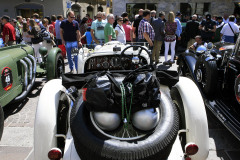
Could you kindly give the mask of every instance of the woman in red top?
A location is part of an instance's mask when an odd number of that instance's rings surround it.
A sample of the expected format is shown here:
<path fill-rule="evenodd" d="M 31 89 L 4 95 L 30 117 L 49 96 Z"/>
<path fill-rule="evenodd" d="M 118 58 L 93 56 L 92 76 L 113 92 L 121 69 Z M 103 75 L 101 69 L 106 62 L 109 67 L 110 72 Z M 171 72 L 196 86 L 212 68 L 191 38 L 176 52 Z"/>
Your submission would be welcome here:
<path fill-rule="evenodd" d="M 175 17 L 173 12 L 170 12 L 168 16 L 168 20 L 165 24 L 165 39 L 164 37 L 165 45 L 165 62 L 162 64 L 167 65 L 172 65 L 174 62 L 175 49 L 176 41 L 176 37 L 175 33 L 177 29 L 177 22 L 175 21 Z M 171 45 L 171 60 L 168 61 L 167 59 L 168 57 L 169 45 Z"/>
<path fill-rule="evenodd" d="M 128 18 L 124 18 L 123 23 L 123 25 L 122 25 L 125 31 L 126 38 L 126 42 L 128 43 L 133 41 L 133 35 L 132 37 L 133 33 L 132 35 L 132 28 L 130 24 L 129 26 L 129 19 Z"/>
<path fill-rule="evenodd" d="M 56 37 L 56 33 L 55 29 L 56 19 L 57 19 L 55 15 L 52 15 L 51 18 L 51 24 L 49 24 L 49 32 L 53 34 L 54 36 L 55 37 Z"/>
<path fill-rule="evenodd" d="M 88 18 L 87 23 L 88 26 L 92 26 L 91 25 L 93 21 L 92 19 L 91 19 L 89 14 L 86 14 L 86 18 Z"/>

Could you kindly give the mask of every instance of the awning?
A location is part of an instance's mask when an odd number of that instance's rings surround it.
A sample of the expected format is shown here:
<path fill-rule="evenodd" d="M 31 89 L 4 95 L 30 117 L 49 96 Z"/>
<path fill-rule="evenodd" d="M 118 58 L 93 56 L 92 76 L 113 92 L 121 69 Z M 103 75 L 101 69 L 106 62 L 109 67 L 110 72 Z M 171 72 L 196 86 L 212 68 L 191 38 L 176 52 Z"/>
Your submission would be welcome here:
<path fill-rule="evenodd" d="M 82 3 L 87 3 L 93 5 L 99 4 L 100 5 L 106 5 L 106 0 L 77 0 L 77 2 Z M 76 0 L 72 0 L 73 4 L 75 1 Z M 112 0 L 109 1 L 112 2 Z"/>

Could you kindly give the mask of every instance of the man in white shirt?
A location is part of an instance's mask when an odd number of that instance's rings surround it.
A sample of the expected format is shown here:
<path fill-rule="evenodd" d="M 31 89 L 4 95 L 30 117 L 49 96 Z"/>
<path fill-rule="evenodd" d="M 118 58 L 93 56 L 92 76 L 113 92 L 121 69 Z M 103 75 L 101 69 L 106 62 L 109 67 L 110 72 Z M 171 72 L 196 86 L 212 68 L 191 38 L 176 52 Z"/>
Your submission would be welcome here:
<path fill-rule="evenodd" d="M 225 42 L 234 43 L 234 34 L 239 33 L 239 28 L 234 22 L 235 17 L 232 15 L 230 16 L 229 17 L 229 22 L 225 24 L 220 33 L 221 33 L 221 36 L 222 38 Z"/>
<path fill-rule="evenodd" d="M 223 22 L 225 23 L 225 24 L 229 22 L 229 18 L 227 14 L 224 14 Z M 236 18 L 234 18 L 234 23 L 236 23 Z"/>

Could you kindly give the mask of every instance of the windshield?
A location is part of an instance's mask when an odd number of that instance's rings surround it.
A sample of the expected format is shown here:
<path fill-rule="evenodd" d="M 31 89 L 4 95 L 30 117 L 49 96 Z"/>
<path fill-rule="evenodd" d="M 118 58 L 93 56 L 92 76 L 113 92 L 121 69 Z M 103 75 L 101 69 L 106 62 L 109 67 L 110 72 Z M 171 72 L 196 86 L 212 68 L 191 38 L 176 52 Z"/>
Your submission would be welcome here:
<path fill-rule="evenodd" d="M 240 50 L 239 46 L 240 40 L 240 35 L 239 35 L 236 43 L 235 46 L 233 54 L 237 56 L 236 57 L 240 58 Z"/>

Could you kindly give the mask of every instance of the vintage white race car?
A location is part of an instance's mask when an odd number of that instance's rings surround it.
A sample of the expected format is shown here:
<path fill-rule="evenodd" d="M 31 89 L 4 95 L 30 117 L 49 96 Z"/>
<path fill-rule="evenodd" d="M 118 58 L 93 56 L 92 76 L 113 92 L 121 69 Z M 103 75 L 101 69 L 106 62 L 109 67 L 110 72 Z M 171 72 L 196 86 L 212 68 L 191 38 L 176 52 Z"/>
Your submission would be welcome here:
<path fill-rule="evenodd" d="M 78 74 L 65 74 L 62 79 L 52 80 L 45 84 L 40 95 L 36 113 L 34 131 L 34 154 L 35 160 L 51 159 L 56 160 L 60 159 L 67 160 L 151 160 L 157 159 L 188 160 L 205 160 L 208 156 L 209 150 L 207 118 L 202 96 L 194 82 L 188 78 L 176 76 L 178 72 L 172 71 L 156 71 L 150 64 L 149 50 L 143 46 L 136 46 L 124 45 L 118 42 L 112 42 L 104 45 L 95 47 L 94 51 L 90 51 L 86 48 L 80 49 L 78 57 Z M 162 84 L 170 87 L 170 94 L 161 88 Z"/>

